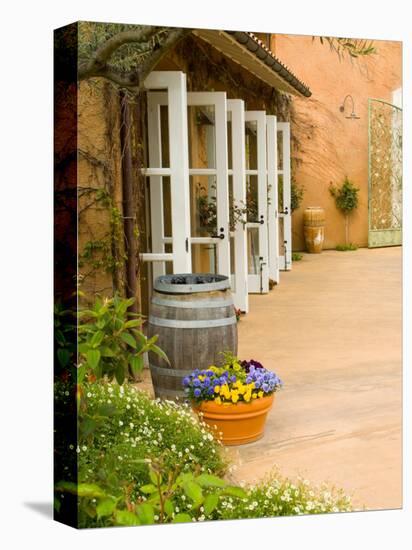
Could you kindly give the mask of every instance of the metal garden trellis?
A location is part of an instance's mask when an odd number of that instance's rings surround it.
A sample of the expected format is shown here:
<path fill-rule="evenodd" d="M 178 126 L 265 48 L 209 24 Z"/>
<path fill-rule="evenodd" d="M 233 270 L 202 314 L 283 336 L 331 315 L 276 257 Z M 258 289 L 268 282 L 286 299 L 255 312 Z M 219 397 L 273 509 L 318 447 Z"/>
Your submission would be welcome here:
<path fill-rule="evenodd" d="M 369 99 L 368 106 L 368 119 L 369 141 L 368 151 L 369 157 L 368 208 L 368 247 L 394 246 L 402 244 L 402 109 L 388 102 L 377 99 Z"/>

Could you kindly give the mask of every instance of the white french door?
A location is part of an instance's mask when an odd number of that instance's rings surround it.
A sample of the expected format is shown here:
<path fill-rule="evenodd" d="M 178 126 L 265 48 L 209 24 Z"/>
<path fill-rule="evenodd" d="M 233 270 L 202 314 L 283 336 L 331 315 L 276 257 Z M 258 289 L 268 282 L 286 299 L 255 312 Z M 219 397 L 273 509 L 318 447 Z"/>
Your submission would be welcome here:
<path fill-rule="evenodd" d="M 248 268 L 248 292 L 253 293 L 267 293 L 269 289 L 268 244 L 267 209 L 267 169 L 266 146 L 266 113 L 262 111 L 245 111 L 246 172 L 247 214 L 247 246 Z"/>
<path fill-rule="evenodd" d="M 245 129 L 245 116 L 244 101 L 239 99 L 227 100 L 228 124 L 228 158 L 230 218 L 230 228 L 231 280 L 232 293 L 235 306 L 245 313 L 249 312 L 247 253 L 247 243 L 246 216 L 244 212 L 244 207 L 246 203 L 246 172 Z"/>
<path fill-rule="evenodd" d="M 278 213 L 278 171 L 277 148 L 277 121 L 276 116 L 270 115 L 266 115 L 267 127 L 267 173 L 268 195 L 268 238 L 269 260 L 269 276 L 274 282 L 278 284 L 280 280 L 279 271 L 279 236 Z"/>
<path fill-rule="evenodd" d="M 140 255 L 143 261 L 152 262 L 154 277 L 165 273 L 167 262 L 171 262 L 173 273 L 186 273 L 191 271 L 190 224 L 189 174 L 188 155 L 186 75 L 179 71 L 153 71 L 145 80 L 145 87 L 148 91 L 148 132 L 149 152 L 148 165 L 144 173 L 148 179 L 151 208 L 150 215 L 151 251 Z M 167 106 L 167 110 L 161 113 L 161 105 Z M 149 90 L 166 90 L 166 92 L 152 92 Z M 165 205 L 167 199 L 169 204 Z"/>
<path fill-rule="evenodd" d="M 228 166 L 227 114 L 226 92 L 189 92 L 187 96 L 188 114 L 189 149 L 189 173 L 191 224 L 192 272 L 207 272 L 218 273 L 230 277 L 230 240 L 229 217 Z"/>
<path fill-rule="evenodd" d="M 279 262 L 279 268 L 282 270 L 291 270 L 292 266 L 292 245 L 291 222 L 291 182 L 290 159 L 290 123 L 282 122 L 277 122 L 278 142 L 278 191 L 279 189 L 278 202 L 279 230 L 279 247 L 280 251 Z"/>

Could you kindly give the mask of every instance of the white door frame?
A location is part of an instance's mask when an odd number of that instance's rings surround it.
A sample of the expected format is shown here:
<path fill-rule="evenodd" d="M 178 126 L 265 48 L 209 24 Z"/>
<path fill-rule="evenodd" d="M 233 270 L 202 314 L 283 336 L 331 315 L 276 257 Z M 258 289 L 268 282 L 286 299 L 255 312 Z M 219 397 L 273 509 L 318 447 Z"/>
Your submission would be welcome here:
<path fill-rule="evenodd" d="M 283 210 L 278 213 L 280 219 L 283 219 L 283 230 L 284 242 L 280 249 L 279 264 L 280 269 L 286 271 L 291 270 L 292 266 L 292 244 L 291 221 L 291 180 L 290 157 L 290 123 L 286 122 L 277 122 L 277 129 L 281 136 L 281 141 L 283 165 L 278 168 L 278 176 L 283 175 Z"/>
<path fill-rule="evenodd" d="M 215 237 L 192 237 L 190 242 L 202 244 L 217 244 L 217 255 L 218 273 L 230 277 L 230 244 L 229 219 L 228 163 L 227 124 L 227 107 L 226 92 L 188 92 L 187 97 L 187 106 L 213 106 L 215 115 L 215 168 L 189 168 L 189 175 L 204 175 L 208 176 L 213 175 L 216 177 L 216 189 L 217 207 L 216 211 L 217 219 L 217 233 Z"/>
<path fill-rule="evenodd" d="M 141 254 L 142 261 L 161 262 L 172 261 L 174 273 L 191 273 L 190 222 L 190 206 L 188 152 L 186 75 L 179 71 L 153 71 L 145 80 L 144 85 L 147 90 L 168 90 L 164 93 L 168 107 L 169 145 L 170 168 L 161 167 L 160 118 L 160 112 L 153 102 L 150 103 L 149 122 L 148 126 L 149 138 L 149 164 L 145 171 L 146 176 L 150 176 L 150 193 L 153 200 L 159 200 L 159 209 L 154 209 L 152 204 L 152 252 Z M 171 193 L 172 237 L 173 253 L 164 253 L 164 245 L 161 241 L 165 242 L 163 220 L 162 176 L 170 176 Z M 164 273 L 164 267 L 157 267 L 154 263 L 153 272 L 157 274 Z"/>
<path fill-rule="evenodd" d="M 278 215 L 278 179 L 277 140 L 277 118 L 273 115 L 266 115 L 267 129 L 267 171 L 268 193 L 268 237 L 269 259 L 269 276 L 274 282 L 278 284 L 280 280 L 279 267 L 279 238 Z"/>
<path fill-rule="evenodd" d="M 257 128 L 257 169 L 246 169 L 246 175 L 253 175 L 257 176 L 258 193 L 258 221 L 247 223 L 247 229 L 258 228 L 259 242 L 259 250 L 260 272 L 257 274 L 248 274 L 248 288 L 250 293 L 268 293 L 269 289 L 268 243 L 267 214 L 267 170 L 266 147 L 266 115 L 265 111 L 245 111 L 245 122 L 256 122 Z"/>
<path fill-rule="evenodd" d="M 239 208 L 243 208 L 246 203 L 246 182 L 245 133 L 245 116 L 244 101 L 239 99 L 227 100 L 227 108 L 231 122 L 231 134 L 232 168 L 228 174 L 232 176 L 233 190 L 233 203 Z M 235 307 L 246 313 L 249 311 L 248 285 L 246 215 L 243 215 L 243 220 L 235 220 L 235 224 L 234 231 L 230 233 L 234 240 L 234 273 L 232 276 L 232 293 Z"/>

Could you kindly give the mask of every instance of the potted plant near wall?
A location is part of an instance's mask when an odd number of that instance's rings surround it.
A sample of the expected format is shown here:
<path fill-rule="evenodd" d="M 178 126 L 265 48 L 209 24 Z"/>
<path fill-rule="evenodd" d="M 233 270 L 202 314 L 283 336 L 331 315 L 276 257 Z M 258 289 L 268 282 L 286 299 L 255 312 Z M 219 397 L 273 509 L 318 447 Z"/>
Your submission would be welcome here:
<path fill-rule="evenodd" d="M 263 436 L 266 419 L 268 413 L 273 405 L 275 392 L 282 386 L 282 381 L 275 373 L 264 368 L 262 364 L 254 360 L 242 361 L 229 353 L 224 353 L 224 364 L 218 367 L 213 365 L 203 370 L 196 370 L 182 380 L 186 395 L 191 400 L 193 408 L 216 432 L 216 436 L 226 445 L 239 445 L 255 441 Z"/>

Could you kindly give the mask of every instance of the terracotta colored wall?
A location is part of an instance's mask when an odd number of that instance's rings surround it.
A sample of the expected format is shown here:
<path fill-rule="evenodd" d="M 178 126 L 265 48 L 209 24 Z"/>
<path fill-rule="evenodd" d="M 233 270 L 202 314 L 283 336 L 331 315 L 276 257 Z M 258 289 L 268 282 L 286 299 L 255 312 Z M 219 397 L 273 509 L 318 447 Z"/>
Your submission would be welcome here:
<path fill-rule="evenodd" d="M 302 217 L 305 206 L 318 205 L 326 209 L 325 248 L 332 248 L 345 241 L 343 216 L 337 211 L 328 189 L 330 182 L 341 184 L 346 174 L 361 190 L 359 196 L 359 207 L 350 220 L 349 239 L 360 246 L 367 246 L 368 230 L 368 97 L 392 101 L 392 91 L 402 86 L 402 46 L 400 42 L 374 41 L 378 54 L 352 62 L 347 58 L 341 60 L 330 48 L 309 36 L 272 35 L 272 51 L 302 80 L 309 86 L 313 94 L 311 98 L 294 98 L 295 120 L 292 126 L 292 133 L 300 145 L 300 150 L 294 150 L 291 154 L 299 159 L 299 166 L 295 164 L 294 175 L 297 183 L 305 187 L 303 205 L 293 214 L 293 249 L 298 250 L 304 249 Z M 346 119 L 338 109 L 347 93 L 354 97 L 356 114 L 360 116 L 359 120 Z M 351 103 L 347 100 L 346 107 L 350 115 Z"/>

